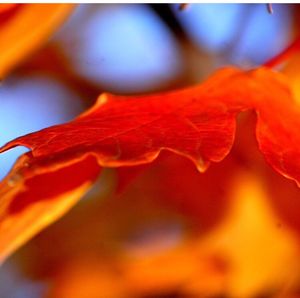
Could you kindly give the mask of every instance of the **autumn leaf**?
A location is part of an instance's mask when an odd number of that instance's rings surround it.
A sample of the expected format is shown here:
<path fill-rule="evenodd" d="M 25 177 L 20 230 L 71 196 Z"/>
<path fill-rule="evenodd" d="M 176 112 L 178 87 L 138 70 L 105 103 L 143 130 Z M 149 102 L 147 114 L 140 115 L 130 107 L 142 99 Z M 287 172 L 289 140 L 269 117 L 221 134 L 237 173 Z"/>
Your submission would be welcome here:
<path fill-rule="evenodd" d="M 92 183 L 102 167 L 111 167 L 134 166 L 152 162 L 162 150 L 168 150 L 190 159 L 201 172 L 205 171 L 211 162 L 219 162 L 230 152 L 234 139 L 237 115 L 242 111 L 254 109 L 257 115 L 256 133 L 260 149 L 269 163 L 281 174 L 300 183 L 299 131 L 300 111 L 289 88 L 287 79 L 282 75 L 265 68 L 245 72 L 234 68 L 223 68 L 202 84 L 173 92 L 133 97 L 104 94 L 100 96 L 95 106 L 72 122 L 52 127 L 18 138 L 2 147 L 1 152 L 19 145 L 29 147 L 31 151 L 22 156 L 6 179 L 1 182 L 0 255 L 4 258 L 33 235 L 67 211 L 82 195 Z M 82 165 L 88 169 L 84 173 L 81 169 Z M 67 198 L 72 192 L 72 199 Z"/>
<path fill-rule="evenodd" d="M 34 50 L 38 49 L 63 22 L 73 9 L 74 5 L 68 4 L 0 4 L 0 46 L 1 50 L 0 55 L 0 79 L 5 76 L 19 63 L 31 54 Z"/>

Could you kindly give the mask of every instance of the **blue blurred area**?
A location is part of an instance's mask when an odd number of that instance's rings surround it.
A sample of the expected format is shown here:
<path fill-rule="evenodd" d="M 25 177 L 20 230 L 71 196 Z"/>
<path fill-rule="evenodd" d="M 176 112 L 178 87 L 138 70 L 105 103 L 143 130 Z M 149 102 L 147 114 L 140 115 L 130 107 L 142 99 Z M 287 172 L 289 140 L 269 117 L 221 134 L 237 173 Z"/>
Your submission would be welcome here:
<path fill-rule="evenodd" d="M 288 45 L 291 40 L 291 29 L 292 17 L 290 7 L 286 5 L 273 5 L 275 11 L 273 15 L 266 13 L 266 9 L 265 5 L 253 5 L 254 6 L 253 12 L 249 21 L 248 26 L 246 26 L 239 44 L 236 47 L 232 55 L 233 61 L 242 62 L 247 60 L 255 63 L 256 64 L 261 64 L 272 57 L 278 54 Z"/>
<path fill-rule="evenodd" d="M 179 11 L 176 5 L 173 6 L 173 10 L 189 36 L 201 47 L 210 51 L 217 51 L 226 45 L 226 43 L 230 41 L 234 34 L 237 25 L 235 22 L 237 18 L 243 9 L 243 6 L 239 4 L 206 4 L 192 4 L 184 11 Z"/>
<path fill-rule="evenodd" d="M 273 5 L 274 14 L 269 14 L 265 4 L 191 4 L 189 8 L 183 12 L 179 12 L 175 4 L 173 9 L 181 23 L 190 37 L 199 47 L 215 54 L 217 64 L 227 64 L 234 63 L 242 66 L 247 65 L 252 66 L 263 63 L 267 59 L 281 52 L 287 45 L 290 40 L 292 17 L 289 5 Z"/>
<path fill-rule="evenodd" d="M 13 77 L 2 83 L 0 89 L 0 146 L 17 137 L 49 126 L 65 122 L 71 119 L 82 111 L 83 107 L 77 95 L 59 82 L 41 75 L 29 77 Z M 0 178 L 3 178 L 19 155 L 28 150 L 23 147 L 18 147 L 0 155 Z"/>
<path fill-rule="evenodd" d="M 102 85 L 105 90 L 118 90 L 118 92 L 135 93 L 148 91 L 154 88 L 158 88 L 176 77 L 180 73 L 181 67 L 181 57 L 178 51 L 178 46 L 169 30 L 147 5 L 82 5 L 66 27 L 60 33 L 58 38 L 73 67 L 86 78 L 98 84 Z"/>
<path fill-rule="evenodd" d="M 47 288 L 47 284 L 39 282 L 33 282 L 28 279 L 24 278 L 15 264 L 11 263 L 5 263 L 2 267 L 0 271 L 0 298 L 39 298 L 44 297 L 44 294 Z"/>

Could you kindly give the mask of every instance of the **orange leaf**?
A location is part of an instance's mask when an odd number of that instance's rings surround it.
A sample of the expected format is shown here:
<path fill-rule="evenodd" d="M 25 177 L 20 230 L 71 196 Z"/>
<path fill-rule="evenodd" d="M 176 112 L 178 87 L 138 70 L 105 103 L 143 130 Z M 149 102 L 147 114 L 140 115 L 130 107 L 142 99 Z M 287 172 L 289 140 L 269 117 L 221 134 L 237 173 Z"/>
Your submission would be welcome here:
<path fill-rule="evenodd" d="M 219 71 L 201 85 L 167 93 L 133 97 L 102 94 L 94 107 L 70 123 L 51 127 L 16 139 L 3 147 L 0 152 L 7 150 L 15 146 L 21 145 L 29 147 L 32 151 L 20 160 L 9 176 L 1 185 L 2 201 L 10 202 L 2 205 L 0 223 L 13 215 L 16 222 L 21 221 L 26 212 L 38 204 L 42 206 L 49 204 L 49 198 L 36 189 L 42 190 L 49 183 L 56 183 L 56 173 L 47 179 L 37 179 L 50 172 L 61 173 L 77 164 L 92 160 L 93 173 L 80 171 L 82 180 L 76 186 L 82 185 L 85 179 L 90 183 L 94 178 L 100 166 L 109 167 L 131 166 L 148 163 L 154 160 L 162 150 L 168 150 L 184 156 L 193 161 L 200 171 L 204 171 L 211 162 L 219 162 L 228 154 L 233 144 L 236 124 L 235 118 L 242 110 L 255 109 L 258 117 L 256 131 L 260 148 L 269 163 L 284 176 L 300 182 L 300 137 L 298 133 L 300 126 L 300 110 L 293 98 L 284 76 L 265 68 L 244 72 L 234 68 L 226 68 Z M 10 231 L 0 227 L 0 255 L 5 254 L 12 238 L 8 242 L 6 235 Z M 22 235 L 21 229 L 13 234 L 16 238 L 21 237 L 22 243 L 45 225 L 32 229 L 28 228 L 26 236 Z M 22 208 L 15 208 L 11 206 L 21 205 L 20 193 L 24 192 L 25 185 L 28 198 L 35 194 L 36 200 L 29 199 Z M 56 192 L 51 194 L 53 210 L 60 209 L 59 199 L 55 207 L 55 196 L 67 193 L 63 187 Z M 49 215 L 45 212 L 34 218 L 39 223 L 45 215 L 49 220 Z M 74 179 L 75 175 L 72 170 L 69 179 Z M 9 181 L 13 181 L 14 187 L 9 187 Z"/>
<path fill-rule="evenodd" d="M 6 75 L 19 63 L 31 54 L 35 50 L 45 43 L 49 37 L 63 22 L 73 9 L 74 5 L 68 4 L 30 4 L 10 6 L 10 4 L 6 4 L 0 7 L 0 46 L 1 50 L 0 55 L 0 78 L 2 78 Z"/>
<path fill-rule="evenodd" d="M 87 191 L 99 174 L 100 170 L 95 159 L 91 156 L 76 162 L 66 167 L 30 177 L 23 181 L 17 181 L 19 168 L 23 167 L 29 157 L 26 153 L 17 162 L 12 170 L 13 178 L 9 175 L 1 182 L 0 193 L 1 200 L 0 205 L 0 226 L 1 234 L 0 249 L 1 253 L 0 262 L 9 254 L 21 245 L 33 235 L 60 217 L 75 204 L 82 195 Z"/>

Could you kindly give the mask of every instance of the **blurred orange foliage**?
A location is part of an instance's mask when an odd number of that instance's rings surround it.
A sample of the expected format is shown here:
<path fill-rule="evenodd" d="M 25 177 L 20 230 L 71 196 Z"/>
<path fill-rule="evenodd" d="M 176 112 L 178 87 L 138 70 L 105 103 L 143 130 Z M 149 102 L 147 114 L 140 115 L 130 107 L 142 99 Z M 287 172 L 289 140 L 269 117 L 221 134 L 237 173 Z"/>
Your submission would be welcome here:
<path fill-rule="evenodd" d="M 21 62 L 45 43 L 58 26 L 59 27 L 65 19 L 71 12 L 74 6 L 70 4 L 24 4 L 0 4 L 0 46 L 1 50 L 0 55 L 0 78 L 2 78 L 6 75 Z"/>

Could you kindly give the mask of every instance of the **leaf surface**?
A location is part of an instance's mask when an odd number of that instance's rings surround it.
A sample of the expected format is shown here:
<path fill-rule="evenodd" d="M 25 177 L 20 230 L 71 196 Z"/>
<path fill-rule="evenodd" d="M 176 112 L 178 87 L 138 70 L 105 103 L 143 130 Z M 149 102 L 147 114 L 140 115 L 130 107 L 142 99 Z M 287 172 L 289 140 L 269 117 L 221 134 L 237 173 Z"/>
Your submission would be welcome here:
<path fill-rule="evenodd" d="M 92 183 L 102 167 L 113 167 L 134 166 L 152 162 L 162 150 L 168 150 L 186 157 L 192 161 L 200 171 L 205 171 L 210 162 L 219 162 L 228 154 L 234 141 L 237 115 L 242 111 L 254 109 L 257 115 L 256 133 L 259 146 L 268 161 L 279 173 L 300 183 L 300 136 L 298 132 L 300 128 L 300 110 L 294 99 L 285 76 L 265 68 L 245 72 L 234 68 L 225 68 L 217 72 L 201 85 L 171 92 L 140 96 L 119 96 L 108 94 L 101 95 L 94 107 L 71 122 L 55 126 L 18 138 L 2 147 L 1 152 L 20 145 L 30 148 L 31 152 L 22 157 L 6 179 L 0 184 L 1 199 L 2 200 L 0 224 L 13 217 L 11 226 L 5 230 L 3 223 L 0 227 L 0 254 L 5 255 L 43 228 L 46 224 L 34 224 L 43 221 L 44 217 L 48 218 L 47 224 L 54 220 L 64 212 L 77 200 L 84 191 L 77 192 L 76 199 L 62 211 L 57 212 L 61 207 L 61 195 L 68 202 L 67 194 L 81 186 Z M 22 235 L 22 229 L 14 230 L 14 225 L 21 226 L 26 212 L 37 206 L 48 207 L 49 201 L 53 209 L 48 212 L 35 213 L 35 218 L 29 223 L 36 228 L 28 228 L 26 236 Z M 64 171 L 68 171 L 68 179 L 72 180 L 79 172 L 80 180 L 77 184 L 67 183 L 68 188 L 58 187 L 56 191 L 47 196 L 42 190 L 50 185 L 55 186 L 58 178 L 67 176 Z M 80 164 L 89 162 L 88 170 L 78 170 Z M 16 242 L 13 249 L 8 249 L 12 240 Z M 21 194 L 27 192 L 25 198 Z M 5 235 L 13 235 L 8 239 Z"/>
<path fill-rule="evenodd" d="M 24 154 L 17 162 L 12 170 L 13 176 L 9 175 L 0 183 L 0 228 L 1 234 L 0 249 L 1 253 L 0 262 L 13 251 L 21 245 L 33 235 L 60 217 L 75 204 L 90 187 L 99 174 L 100 170 L 98 165 L 93 157 L 88 157 L 63 168 L 27 178 L 26 180 L 19 179 L 19 170 L 25 165 L 28 158 L 28 154 Z"/>

